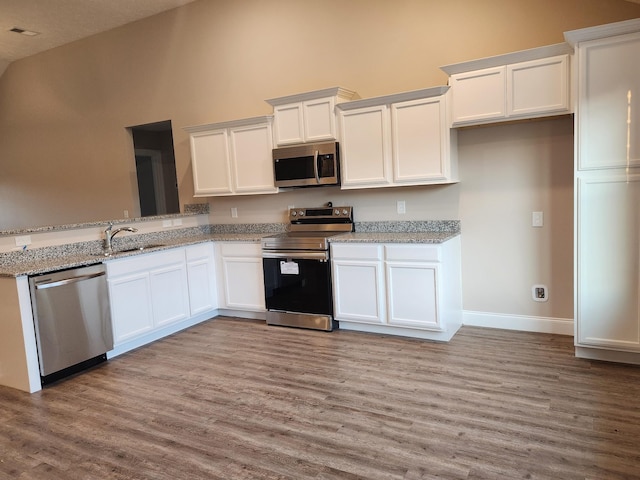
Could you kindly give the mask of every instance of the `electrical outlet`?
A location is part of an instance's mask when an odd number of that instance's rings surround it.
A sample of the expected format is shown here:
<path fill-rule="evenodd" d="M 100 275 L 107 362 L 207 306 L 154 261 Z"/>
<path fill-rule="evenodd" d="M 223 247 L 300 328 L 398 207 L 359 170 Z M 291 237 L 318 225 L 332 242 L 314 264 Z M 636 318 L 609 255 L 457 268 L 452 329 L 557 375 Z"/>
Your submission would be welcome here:
<path fill-rule="evenodd" d="M 397 201 L 397 213 L 400 214 L 405 214 L 406 212 L 406 202 L 404 201 Z"/>
<path fill-rule="evenodd" d="M 238 212 L 236 207 L 232 207 L 231 210 L 231 217 L 233 218 L 237 218 L 238 216 Z"/>
<path fill-rule="evenodd" d="M 128 210 L 124 210 L 123 213 L 124 218 L 129 218 L 129 212 Z"/>
<path fill-rule="evenodd" d="M 23 236 L 16 236 L 15 238 L 15 242 L 16 246 L 23 247 L 31 244 L 31 236 L 29 235 L 25 235 Z"/>
<path fill-rule="evenodd" d="M 532 296 L 534 301 L 539 302 L 547 302 L 548 300 L 548 290 L 547 286 L 543 285 L 534 285 L 532 288 Z"/>

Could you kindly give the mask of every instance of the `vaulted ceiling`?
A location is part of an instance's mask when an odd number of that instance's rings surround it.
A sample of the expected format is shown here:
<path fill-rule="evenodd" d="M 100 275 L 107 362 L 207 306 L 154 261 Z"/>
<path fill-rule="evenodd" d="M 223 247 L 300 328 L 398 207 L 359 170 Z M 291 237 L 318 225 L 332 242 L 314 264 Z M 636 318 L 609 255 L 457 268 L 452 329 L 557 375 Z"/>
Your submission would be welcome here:
<path fill-rule="evenodd" d="M 8 64 L 16 60 L 68 43 L 190 3 L 194 0 L 21 0 L 0 0 L 0 75 Z M 16 28 L 26 30 L 21 34 L 11 30 Z M 38 35 L 28 35 L 32 32 Z"/>
<path fill-rule="evenodd" d="M 0 0 L 0 76 L 10 62 L 68 43 L 190 3 L 194 0 L 23 0 Z M 11 31 L 16 28 L 25 30 L 27 35 Z M 634 3 L 640 4 L 640 0 L 625 0 Z M 38 33 L 30 37 L 29 32 Z"/>

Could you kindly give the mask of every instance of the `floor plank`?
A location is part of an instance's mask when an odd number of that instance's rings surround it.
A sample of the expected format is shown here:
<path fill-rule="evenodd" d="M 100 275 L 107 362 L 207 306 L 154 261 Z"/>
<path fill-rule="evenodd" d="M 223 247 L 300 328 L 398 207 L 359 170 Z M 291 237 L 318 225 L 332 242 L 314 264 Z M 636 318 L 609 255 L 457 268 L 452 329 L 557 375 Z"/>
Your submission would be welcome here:
<path fill-rule="evenodd" d="M 0 479 L 307 479 L 342 480 L 365 479 L 640 479 L 640 368 L 574 358 L 571 337 L 465 327 L 448 344 L 340 330 L 331 333 L 267 326 L 262 322 L 220 317 L 114 359 L 94 369 L 55 384 L 33 395 L 0 386 Z"/>

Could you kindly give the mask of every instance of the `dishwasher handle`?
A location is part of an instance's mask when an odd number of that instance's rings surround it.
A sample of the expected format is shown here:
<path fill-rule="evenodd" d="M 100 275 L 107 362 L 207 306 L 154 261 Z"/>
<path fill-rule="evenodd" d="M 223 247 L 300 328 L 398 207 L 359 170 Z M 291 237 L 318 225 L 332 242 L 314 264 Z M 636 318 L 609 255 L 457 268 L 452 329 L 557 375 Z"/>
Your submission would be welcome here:
<path fill-rule="evenodd" d="M 66 279 L 55 281 L 44 281 L 40 283 L 35 282 L 35 289 L 39 290 L 61 286 L 71 284 L 105 275 L 105 272 L 98 272 L 98 273 L 83 275 Z"/>

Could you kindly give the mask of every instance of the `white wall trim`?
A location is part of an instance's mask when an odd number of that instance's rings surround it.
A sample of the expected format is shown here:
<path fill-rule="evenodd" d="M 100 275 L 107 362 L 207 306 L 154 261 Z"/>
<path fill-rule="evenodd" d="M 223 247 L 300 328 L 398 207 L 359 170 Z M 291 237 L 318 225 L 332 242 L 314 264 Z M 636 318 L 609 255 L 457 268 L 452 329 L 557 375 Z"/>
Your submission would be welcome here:
<path fill-rule="evenodd" d="M 574 336 L 574 324 L 573 319 L 528 316 L 485 312 L 467 311 L 463 311 L 463 325 L 468 326 L 473 326 L 543 333 L 547 333 Z"/>

